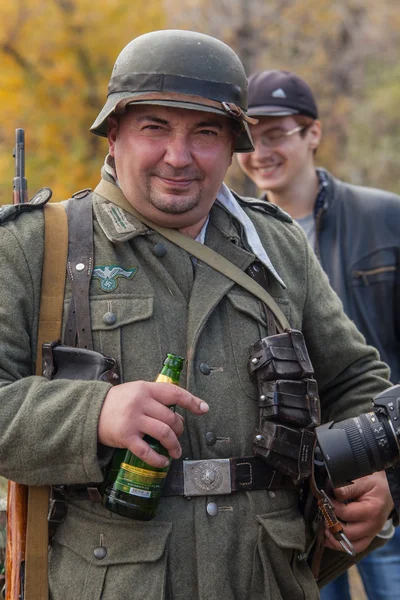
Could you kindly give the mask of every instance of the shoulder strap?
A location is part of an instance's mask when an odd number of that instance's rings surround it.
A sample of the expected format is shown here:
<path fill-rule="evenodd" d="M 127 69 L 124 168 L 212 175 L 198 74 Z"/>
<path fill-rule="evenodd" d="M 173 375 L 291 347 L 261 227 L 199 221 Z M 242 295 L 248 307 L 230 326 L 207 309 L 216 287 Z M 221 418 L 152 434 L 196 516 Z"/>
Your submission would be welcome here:
<path fill-rule="evenodd" d="M 282 329 L 289 329 L 290 326 L 285 316 L 275 301 L 266 290 L 244 272 L 235 265 L 211 249 L 196 241 L 189 237 L 182 234 L 176 230 L 162 227 L 155 224 L 138 213 L 127 200 L 120 189 L 116 186 L 102 179 L 94 191 L 94 192 L 106 199 L 117 205 L 134 216 L 139 220 L 197 258 L 201 260 L 226 276 L 242 287 L 246 289 L 261 300 L 271 309 Z"/>
<path fill-rule="evenodd" d="M 45 230 L 44 260 L 43 265 L 36 366 L 36 375 L 42 375 L 42 342 L 57 340 L 61 333 L 65 281 L 68 245 L 68 234 L 67 217 L 64 207 L 60 204 L 53 203 L 46 206 L 44 210 Z M 28 498 L 27 526 L 25 560 L 25 585 L 24 600 L 47 600 L 48 596 L 48 524 L 49 486 L 29 486 Z"/>
<path fill-rule="evenodd" d="M 56 341 L 60 336 L 62 322 L 68 243 L 68 228 L 66 211 L 62 205 L 57 203 L 50 203 L 44 209 L 44 219 L 45 225 L 44 236 L 45 240 L 40 305 L 36 367 L 36 375 L 42 375 L 42 343 L 50 341 Z"/>
<path fill-rule="evenodd" d="M 68 224 L 68 258 L 67 269 L 71 284 L 72 295 L 64 333 L 64 343 L 68 346 L 93 349 L 89 296 L 90 283 L 93 269 L 94 244 L 93 237 L 92 194 L 88 193 L 84 195 L 80 192 L 69 199 L 66 205 Z"/>

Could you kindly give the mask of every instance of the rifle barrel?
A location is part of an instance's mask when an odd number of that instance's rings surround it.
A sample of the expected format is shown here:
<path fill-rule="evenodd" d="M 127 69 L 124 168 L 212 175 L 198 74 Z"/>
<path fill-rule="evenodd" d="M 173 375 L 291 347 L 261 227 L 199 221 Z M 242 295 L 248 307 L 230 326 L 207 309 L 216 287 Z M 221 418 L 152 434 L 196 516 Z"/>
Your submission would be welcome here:
<path fill-rule="evenodd" d="M 9 480 L 8 485 L 7 508 L 6 558 L 5 573 L 6 600 L 23 600 L 24 592 L 25 553 L 26 537 L 28 491 L 28 487 Z M 15 176 L 13 180 L 13 204 L 19 204 L 27 201 L 27 181 L 25 177 L 25 142 L 23 129 L 19 128 L 16 131 L 16 143 L 13 153 L 15 160 Z"/>
<path fill-rule="evenodd" d="M 22 203 L 27 201 L 27 181 L 25 177 L 25 134 L 24 129 L 18 128 L 16 130 L 16 144 L 13 153 L 15 160 L 15 176 L 13 180 L 13 203 L 16 204 Z"/>

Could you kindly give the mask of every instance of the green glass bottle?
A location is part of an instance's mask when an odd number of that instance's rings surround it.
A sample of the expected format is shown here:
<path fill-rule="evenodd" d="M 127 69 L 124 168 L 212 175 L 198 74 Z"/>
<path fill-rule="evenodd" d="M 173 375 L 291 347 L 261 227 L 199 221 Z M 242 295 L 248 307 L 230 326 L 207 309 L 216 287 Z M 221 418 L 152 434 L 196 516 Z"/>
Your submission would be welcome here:
<path fill-rule="evenodd" d="M 156 468 L 144 462 L 128 450 L 120 449 L 115 452 L 110 468 L 105 481 L 103 495 L 103 505 L 109 510 L 123 516 L 139 520 L 151 520 L 155 515 L 161 496 L 162 488 L 169 469 L 170 464 L 162 468 Z M 180 375 L 185 360 L 181 357 L 168 353 L 162 369 L 155 382 L 165 382 L 179 385 Z M 143 439 L 158 453 L 170 458 L 168 452 L 159 441 L 146 434 Z M 175 410 L 175 406 L 171 406 L 170 410 Z"/>

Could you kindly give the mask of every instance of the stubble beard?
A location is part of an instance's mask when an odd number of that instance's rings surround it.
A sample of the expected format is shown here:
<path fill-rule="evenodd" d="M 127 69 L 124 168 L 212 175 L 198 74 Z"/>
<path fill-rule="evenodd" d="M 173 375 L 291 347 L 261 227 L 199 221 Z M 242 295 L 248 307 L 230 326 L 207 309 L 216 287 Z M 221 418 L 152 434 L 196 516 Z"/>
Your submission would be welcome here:
<path fill-rule="evenodd" d="M 182 190 L 178 190 L 170 192 L 161 192 L 152 184 L 152 178 L 157 175 L 153 173 L 147 176 L 146 183 L 146 196 L 145 200 L 150 204 L 159 210 L 165 213 L 178 215 L 189 211 L 197 207 L 200 203 L 202 199 L 202 190 L 201 188 L 196 192 L 189 193 Z M 196 180 L 201 180 L 199 176 Z"/>

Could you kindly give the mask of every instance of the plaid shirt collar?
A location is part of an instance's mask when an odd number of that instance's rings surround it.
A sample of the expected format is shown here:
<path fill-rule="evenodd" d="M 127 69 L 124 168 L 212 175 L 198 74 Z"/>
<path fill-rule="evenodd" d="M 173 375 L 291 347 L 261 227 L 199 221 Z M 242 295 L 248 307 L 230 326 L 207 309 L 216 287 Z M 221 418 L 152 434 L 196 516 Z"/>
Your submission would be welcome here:
<path fill-rule="evenodd" d="M 315 219 L 319 213 L 325 206 L 329 183 L 328 178 L 326 172 L 322 169 L 315 169 L 319 180 L 319 190 L 316 199 L 314 207 L 314 215 Z"/>

